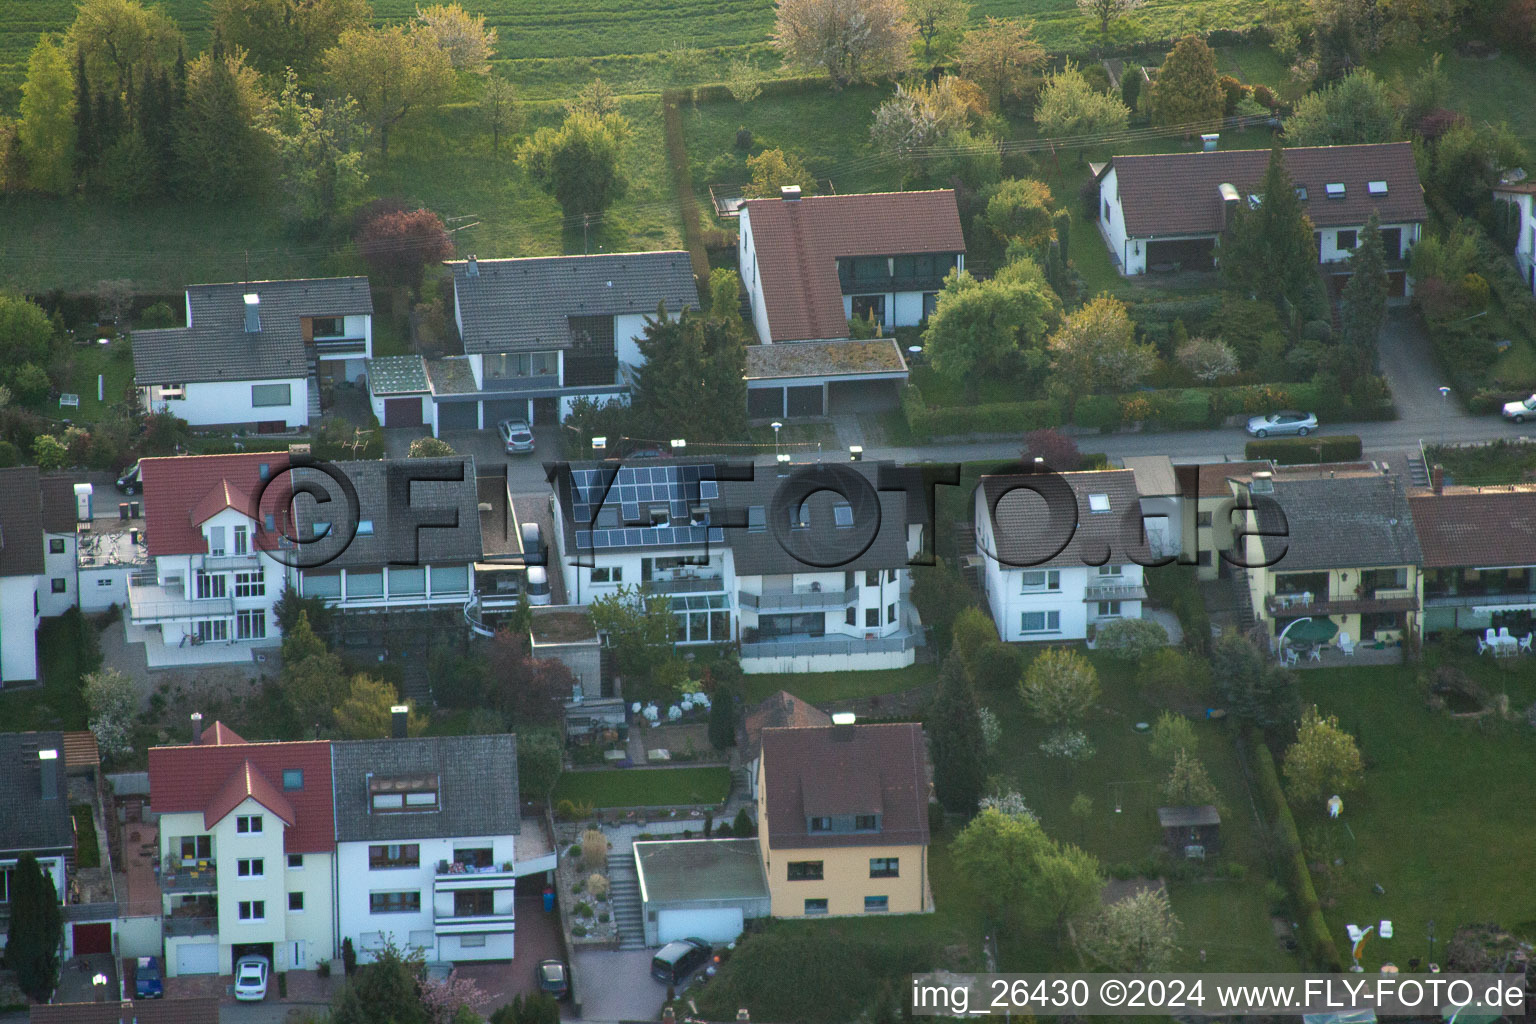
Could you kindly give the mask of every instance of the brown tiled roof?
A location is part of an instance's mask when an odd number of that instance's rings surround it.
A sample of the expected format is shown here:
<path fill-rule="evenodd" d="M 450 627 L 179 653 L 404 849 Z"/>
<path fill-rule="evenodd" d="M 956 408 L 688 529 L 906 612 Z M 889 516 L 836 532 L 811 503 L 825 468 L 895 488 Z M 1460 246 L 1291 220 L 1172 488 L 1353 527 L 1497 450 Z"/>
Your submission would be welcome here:
<path fill-rule="evenodd" d="M 865 374 L 906 374 L 907 366 L 899 347 L 893 338 L 819 342 L 792 342 L 748 346 L 746 350 L 746 380 Z"/>
<path fill-rule="evenodd" d="M 1524 181 L 1515 183 L 1499 184 L 1494 186 L 1493 191 L 1497 193 L 1531 194 L 1536 196 L 1536 181 Z"/>
<path fill-rule="evenodd" d="M 928 843 L 927 807 L 929 798 L 924 741 L 921 727 L 915 723 L 857 724 L 841 739 L 836 726 L 805 728 L 766 728 L 762 734 L 763 778 L 770 848 L 785 849 L 885 845 L 919 845 Z M 879 833 L 808 833 L 808 816 L 866 813 L 874 811 L 882 815 Z"/>
<path fill-rule="evenodd" d="M 77 519 L 74 492 L 75 479 L 67 476 L 43 476 L 41 480 L 43 525 L 46 531 L 52 533 L 73 533 Z"/>
<path fill-rule="evenodd" d="M 983 516 L 991 509 L 994 517 L 994 552 L 983 552 L 997 557 L 1007 567 L 1079 567 L 1104 564 L 1107 559 L 1120 565 L 1131 561 L 1132 553 L 1148 554 L 1141 548 L 1133 548 L 1127 538 L 1139 537 L 1143 522 L 1140 502 L 1133 471 L 1124 469 L 1057 474 L 1070 488 L 1076 500 L 1077 524 L 1065 546 L 1052 555 L 1066 531 L 1050 525 L 1045 496 L 1022 487 L 1027 477 L 997 475 L 980 478 L 978 498 L 986 501 Z M 1094 494 L 1108 497 L 1109 510 L 1097 512 L 1090 509 Z"/>
<path fill-rule="evenodd" d="M 1198 485 L 1200 499 L 1214 496 L 1231 497 L 1232 493 L 1228 481 L 1233 478 L 1248 478 L 1253 472 L 1270 469 L 1270 463 L 1263 461 L 1234 462 L 1203 464 L 1199 466 Z"/>
<path fill-rule="evenodd" d="M 99 766 L 100 760 L 98 743 L 93 733 L 83 730 L 62 733 L 63 743 L 63 754 L 67 771 L 77 768 L 95 768 Z"/>
<path fill-rule="evenodd" d="M 276 532 L 255 529 L 252 542 L 257 550 L 275 550 L 286 525 L 285 510 L 292 492 L 285 475 L 289 462 L 286 452 L 145 458 L 141 463 L 148 550 L 151 556 L 207 553 L 207 543 L 198 527 L 211 515 L 226 507 L 236 507 L 261 525 L 263 517 L 258 512 L 270 512 L 279 517 Z M 264 490 L 259 466 L 267 464 L 269 477 L 282 479 Z M 262 510 L 253 507 L 259 494 Z"/>
<path fill-rule="evenodd" d="M 67 1003 L 34 1005 L 30 1007 L 30 1024 L 218 1024 L 220 1017 L 220 1000 L 214 996 L 100 1003 Z"/>
<path fill-rule="evenodd" d="M 744 716 L 742 726 L 741 748 L 743 760 L 747 762 L 755 760 L 761 752 L 763 730 L 770 728 L 815 727 L 831 726 L 831 716 L 811 704 L 785 691 L 781 690 L 763 700 Z"/>
<path fill-rule="evenodd" d="M 1214 234 L 1222 231 L 1223 211 L 1217 188 L 1224 183 L 1233 184 L 1244 196 L 1261 184 L 1269 159 L 1269 150 L 1236 150 L 1191 153 L 1115 156 L 1112 163 L 1128 236 L 1139 238 L 1193 234 Z M 1302 208 L 1317 228 L 1363 225 L 1374 208 L 1384 224 L 1423 222 L 1428 216 L 1410 142 L 1382 144 L 1293 148 L 1282 151 L 1293 183 L 1308 190 Z M 1343 199 L 1328 199 L 1324 188 L 1327 183 L 1345 184 Z M 1379 197 L 1368 194 L 1367 182 L 1386 181 L 1387 193 Z"/>
<path fill-rule="evenodd" d="M 37 467 L 24 466 L 0 470 L 0 576 L 34 576 L 44 572 L 44 557 L 42 503 Z"/>
<path fill-rule="evenodd" d="M 1425 568 L 1492 567 L 1536 565 L 1536 488 L 1510 486 L 1483 488 L 1449 488 L 1437 495 L 1427 491 L 1417 491 L 1409 495 L 1413 523 L 1423 554 Z"/>
<path fill-rule="evenodd" d="M 846 339 L 848 331 L 836 261 L 839 257 L 904 255 L 934 253 L 963 253 L 966 248 L 953 190 L 812 197 L 788 202 L 777 199 L 752 199 L 742 205 L 742 216 L 749 224 L 772 341 Z"/>

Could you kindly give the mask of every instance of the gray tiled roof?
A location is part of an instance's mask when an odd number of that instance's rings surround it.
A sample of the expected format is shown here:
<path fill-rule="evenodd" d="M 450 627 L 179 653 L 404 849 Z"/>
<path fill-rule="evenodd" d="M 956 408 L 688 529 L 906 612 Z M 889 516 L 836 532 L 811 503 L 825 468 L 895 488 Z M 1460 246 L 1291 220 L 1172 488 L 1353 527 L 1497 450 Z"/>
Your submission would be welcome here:
<path fill-rule="evenodd" d="M 468 261 L 450 261 L 461 320 L 464 352 L 472 353 L 569 348 L 571 344 L 567 323 L 568 317 L 628 314 L 655 315 L 660 303 L 670 312 L 699 307 L 699 298 L 687 251 L 653 252 L 511 259 L 477 260 L 477 276 L 468 274 Z"/>
<path fill-rule="evenodd" d="M 368 362 L 367 369 L 370 389 L 374 395 L 388 395 L 422 393 L 429 391 L 430 387 L 423 358 L 419 355 L 400 355 L 374 358 Z"/>
<path fill-rule="evenodd" d="M 352 277 L 196 285 L 186 289 L 192 317 L 189 327 L 134 331 L 132 340 L 136 382 L 140 385 L 191 382 L 255 380 L 305 377 L 309 374 L 300 318 L 371 314 L 373 305 L 367 277 Z M 260 332 L 246 333 L 244 295 L 250 291 L 259 295 Z"/>
<path fill-rule="evenodd" d="M 520 831 L 521 816 L 515 734 L 344 741 L 333 743 L 333 776 L 337 841 L 380 841 L 515 834 Z M 368 774 L 379 776 L 436 774 L 439 779 L 439 808 L 436 812 L 371 814 L 369 809 Z"/>
<path fill-rule="evenodd" d="M 39 575 L 44 571 L 43 510 L 39 473 L 35 466 L 0 469 L 0 576 L 26 576 Z"/>
<path fill-rule="evenodd" d="M 69 808 L 62 734 L 56 732 L 0 733 L 0 778 L 6 781 L 0 788 L 0 856 L 28 850 L 39 851 L 69 849 L 73 842 L 73 831 Z M 52 749 L 60 752 L 56 763 L 56 794 L 50 801 L 42 798 L 38 750 Z"/>
<path fill-rule="evenodd" d="M 313 521 L 333 523 L 332 537 L 307 546 L 303 558 L 308 564 L 337 550 L 339 554 L 319 569 L 379 567 L 388 564 L 410 564 L 419 556 L 420 563 L 450 565 L 478 561 L 482 552 L 475 465 L 471 455 L 440 458 L 337 462 L 328 464 L 344 473 L 357 491 L 360 520 L 372 522 L 372 535 L 359 531 L 347 545 L 346 512 L 338 484 L 317 469 L 300 469 L 293 472 L 295 486 L 303 480 L 314 480 L 332 496 L 331 503 L 321 505 L 310 499 L 298 498 L 298 537 L 310 537 Z M 408 473 L 414 476 L 435 473 L 451 474 L 462 468 L 462 480 L 431 480 L 397 485 L 408 488 L 409 497 L 390 493 L 392 473 Z M 457 509 L 459 525 L 455 528 L 418 526 L 421 517 L 438 518 L 435 509 Z"/>
<path fill-rule="evenodd" d="M 976 498 L 987 503 L 981 514 L 995 506 L 994 553 L 1008 567 L 1079 567 L 1111 563 L 1124 564 L 1132 560 L 1133 553 L 1144 553 L 1143 546 L 1132 545 L 1127 538 L 1139 537 L 1142 526 L 1140 498 L 1132 469 L 1057 473 L 1069 486 L 1076 501 L 1077 525 L 1065 547 L 1051 556 L 1061 539 L 1048 524 L 1046 498 L 1021 486 L 1029 477 L 998 475 L 982 476 Z M 1109 508 L 1105 511 L 1092 511 L 1093 496 L 1105 495 Z"/>
<path fill-rule="evenodd" d="M 1396 473 L 1378 475 L 1307 479 L 1274 479 L 1272 497 L 1283 514 L 1286 536 L 1264 536 L 1262 542 L 1266 559 L 1279 559 L 1273 566 L 1274 571 L 1286 571 L 1423 564 L 1423 556 L 1402 480 Z M 1262 530 L 1272 530 L 1280 525 L 1276 516 L 1264 514 L 1262 505 L 1258 523 Z"/>

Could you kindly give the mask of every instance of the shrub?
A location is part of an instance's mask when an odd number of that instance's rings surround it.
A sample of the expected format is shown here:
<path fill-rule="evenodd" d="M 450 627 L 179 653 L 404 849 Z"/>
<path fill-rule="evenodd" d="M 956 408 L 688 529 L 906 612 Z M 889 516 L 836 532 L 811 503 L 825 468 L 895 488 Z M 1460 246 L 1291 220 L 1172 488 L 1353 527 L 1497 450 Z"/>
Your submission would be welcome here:
<path fill-rule="evenodd" d="M 1073 414 L 1073 422 L 1078 426 L 1086 429 L 1111 430 L 1119 424 L 1121 418 L 1119 401 L 1115 395 L 1087 395 L 1078 399 Z"/>
<path fill-rule="evenodd" d="M 584 937 L 588 934 L 588 930 L 586 926 L 580 923 L 572 924 L 571 931 L 571 935 L 576 938 L 580 938 Z"/>
<path fill-rule="evenodd" d="M 603 833 L 597 829 L 587 829 L 582 836 L 583 858 L 583 864 L 590 871 L 595 871 L 606 864 L 608 853 L 608 843 Z"/>
<path fill-rule="evenodd" d="M 357 969 L 357 957 L 355 947 L 350 937 L 344 937 L 342 945 L 342 958 L 345 977 L 352 977 Z"/>
<path fill-rule="evenodd" d="M 748 129 L 743 126 L 738 128 L 735 138 L 735 147 L 742 152 L 746 152 L 750 151 L 753 145 L 753 133 Z"/>
<path fill-rule="evenodd" d="M 579 917 L 592 917 L 594 913 L 593 908 L 591 904 L 583 900 L 576 903 L 573 909 L 574 914 Z"/>
<path fill-rule="evenodd" d="M 1252 92 L 1249 88 L 1233 76 L 1224 75 L 1219 78 L 1218 83 L 1224 93 L 1224 114 L 1229 117 L 1235 114 L 1239 103 Z"/>
<path fill-rule="evenodd" d="M 595 899 L 602 900 L 607 898 L 610 892 L 610 881 L 604 874 L 593 872 L 587 880 L 587 888 L 589 892 Z"/>
<path fill-rule="evenodd" d="M 1015 647 L 995 639 L 975 651 L 970 660 L 972 684 L 979 690 L 1010 690 L 1018 684 L 1023 672 L 1024 655 Z"/>
<path fill-rule="evenodd" d="M 732 833 L 738 838 L 750 838 L 756 835 L 755 823 L 744 805 L 739 811 L 732 824 Z"/>
<path fill-rule="evenodd" d="M 1147 619 L 1127 619 L 1114 620 L 1098 629 L 1096 649 L 1120 660 L 1137 661 L 1153 651 L 1168 644 L 1169 640 L 1167 632 L 1160 624 Z"/>
<path fill-rule="evenodd" d="M 1084 731 L 1074 729 L 1056 731 L 1039 744 L 1039 749 L 1048 757 L 1055 757 L 1077 762 L 1090 760 L 1097 751 Z"/>
<path fill-rule="evenodd" d="M 1059 472 L 1078 470 L 1082 463 L 1082 457 L 1075 440 L 1053 428 L 1030 431 L 1023 437 L 1022 455 L 1027 459 L 1042 458 L 1049 469 Z"/>
<path fill-rule="evenodd" d="M 1271 460 L 1282 465 L 1291 465 L 1351 461 L 1360 459 L 1362 452 L 1362 441 L 1357 435 L 1322 436 L 1275 438 L 1249 441 L 1245 446 L 1245 457 L 1250 460 Z"/>
<path fill-rule="evenodd" d="M 1260 105 L 1273 111 L 1278 104 L 1278 100 L 1268 86 L 1263 84 L 1257 84 L 1253 86 L 1252 97 Z"/>
<path fill-rule="evenodd" d="M 1193 701 L 1202 703 L 1208 699 L 1211 681 L 1210 665 L 1202 657 L 1171 647 L 1161 647 L 1144 656 L 1139 666 L 1138 677 L 1144 693 L 1149 700 L 1171 704 L 1181 704 Z"/>

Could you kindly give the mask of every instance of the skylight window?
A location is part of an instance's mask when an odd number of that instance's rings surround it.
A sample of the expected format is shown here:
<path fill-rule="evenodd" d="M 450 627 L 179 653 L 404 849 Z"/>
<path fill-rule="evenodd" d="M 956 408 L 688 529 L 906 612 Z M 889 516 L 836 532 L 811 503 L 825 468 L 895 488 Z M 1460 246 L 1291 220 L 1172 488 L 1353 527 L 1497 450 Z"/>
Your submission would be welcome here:
<path fill-rule="evenodd" d="M 1329 183 L 1325 186 L 1328 199 L 1342 199 L 1345 195 L 1345 185 L 1342 183 Z"/>
<path fill-rule="evenodd" d="M 1307 201 L 1308 197 L 1308 192 L 1306 186 L 1300 185 L 1295 187 L 1296 196 L 1299 201 Z"/>
<path fill-rule="evenodd" d="M 1090 512 L 1101 513 L 1110 511 L 1110 501 L 1108 495 L 1103 493 L 1095 493 L 1089 495 L 1089 506 Z"/>
<path fill-rule="evenodd" d="M 844 503 L 839 503 L 834 506 L 834 515 L 835 525 L 840 528 L 852 528 L 854 520 L 851 505 Z"/>
<path fill-rule="evenodd" d="M 1388 186 L 1386 181 L 1382 180 L 1368 181 L 1368 193 L 1371 195 L 1386 195 L 1388 192 Z"/>

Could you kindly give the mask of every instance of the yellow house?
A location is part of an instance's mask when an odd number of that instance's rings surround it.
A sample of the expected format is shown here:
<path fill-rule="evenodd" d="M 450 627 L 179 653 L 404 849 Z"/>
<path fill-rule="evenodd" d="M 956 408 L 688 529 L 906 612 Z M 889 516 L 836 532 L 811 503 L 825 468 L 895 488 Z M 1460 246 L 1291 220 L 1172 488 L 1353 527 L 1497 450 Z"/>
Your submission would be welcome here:
<path fill-rule="evenodd" d="M 933 909 L 927 874 L 929 783 L 923 734 L 917 723 L 856 724 L 852 714 L 838 714 L 830 727 L 765 728 L 758 768 L 757 804 L 759 845 L 768 882 L 773 917 L 787 917 L 925 912 Z"/>
<path fill-rule="evenodd" d="M 1232 511 L 1234 507 L 1233 480 L 1246 482 L 1255 471 L 1271 470 L 1271 464 L 1264 461 L 1201 464 L 1198 468 L 1198 492 L 1196 522 L 1197 577 L 1202 581 L 1212 581 L 1230 575 L 1230 566 L 1221 558 L 1222 552 L 1230 552 L 1233 546 Z"/>
<path fill-rule="evenodd" d="M 1416 642 L 1419 634 L 1422 555 L 1402 477 L 1382 469 L 1340 472 L 1331 475 L 1258 472 L 1234 487 L 1254 500 L 1242 541 L 1249 566 L 1245 573 L 1253 612 L 1273 642 L 1298 620 L 1328 618 L 1337 629 L 1337 642 Z"/>

